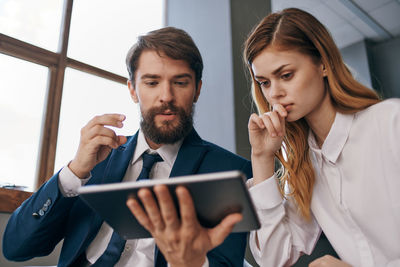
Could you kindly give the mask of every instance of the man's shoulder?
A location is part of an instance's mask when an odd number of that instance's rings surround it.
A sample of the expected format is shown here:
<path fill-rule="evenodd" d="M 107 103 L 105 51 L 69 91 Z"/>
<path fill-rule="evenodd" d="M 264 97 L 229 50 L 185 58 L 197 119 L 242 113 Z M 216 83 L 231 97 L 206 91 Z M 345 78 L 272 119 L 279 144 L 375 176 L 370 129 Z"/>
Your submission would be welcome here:
<path fill-rule="evenodd" d="M 243 157 L 236 154 L 220 146 L 208 141 L 203 140 L 203 144 L 207 149 L 207 153 L 205 153 L 199 172 L 215 172 L 222 171 L 239 170 L 245 173 L 248 178 L 252 177 L 251 162 Z"/>
<path fill-rule="evenodd" d="M 230 158 L 243 161 L 248 161 L 248 160 L 216 144 L 209 141 L 205 140 L 202 138 L 200 136 L 194 128 L 193 129 L 185 139 L 184 143 L 182 144 L 185 146 L 201 146 L 206 148 L 208 153 L 206 154 L 211 155 L 218 155 L 226 158 Z"/>
<path fill-rule="evenodd" d="M 245 159 L 245 158 L 230 151 L 220 146 L 209 141 L 203 140 L 203 143 L 206 147 L 207 145 L 208 152 L 216 156 L 219 156 L 232 159 L 232 160 L 236 160 L 240 161 L 249 162 L 249 160 Z"/>

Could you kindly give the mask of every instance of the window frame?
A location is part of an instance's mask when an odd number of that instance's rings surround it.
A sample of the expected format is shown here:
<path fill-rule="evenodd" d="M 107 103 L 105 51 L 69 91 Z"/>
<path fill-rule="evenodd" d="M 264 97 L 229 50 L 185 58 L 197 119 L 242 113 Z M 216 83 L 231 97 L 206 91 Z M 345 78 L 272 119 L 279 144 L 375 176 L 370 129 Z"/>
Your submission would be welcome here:
<path fill-rule="evenodd" d="M 46 92 L 45 107 L 42 121 L 41 134 L 39 145 L 39 154 L 35 177 L 35 191 L 45 182 L 53 176 L 54 170 L 59 122 L 65 70 L 68 67 L 123 84 L 127 84 L 127 78 L 122 76 L 67 57 L 68 45 L 73 4 L 73 0 L 65 0 L 62 13 L 62 20 L 60 28 L 60 35 L 58 52 L 53 52 L 43 48 L 30 44 L 0 33 L 0 53 L 44 66 L 49 69 Z M 0 188 L 0 212 L 12 212 L 26 199 L 33 193 L 14 189 L 8 189 Z"/>

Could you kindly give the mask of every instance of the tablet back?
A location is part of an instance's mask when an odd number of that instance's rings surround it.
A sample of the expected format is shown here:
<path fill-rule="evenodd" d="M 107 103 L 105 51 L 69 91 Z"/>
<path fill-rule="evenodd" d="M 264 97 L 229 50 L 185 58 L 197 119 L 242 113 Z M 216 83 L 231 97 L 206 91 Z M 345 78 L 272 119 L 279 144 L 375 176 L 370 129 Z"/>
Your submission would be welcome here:
<path fill-rule="evenodd" d="M 112 184 L 92 185 L 81 187 L 79 191 L 80 197 L 91 207 L 113 228 L 125 239 L 131 239 L 151 237 L 149 232 L 139 224 L 126 205 L 126 201 L 129 195 L 136 195 L 138 190 L 143 187 L 150 188 L 158 184 L 163 184 L 167 185 L 177 206 L 177 200 L 175 194 L 175 188 L 179 185 L 183 185 L 187 187 L 190 192 L 193 199 L 198 219 L 201 225 L 205 227 L 214 227 L 227 215 L 234 212 L 241 212 L 243 215 L 243 220 L 234 226 L 233 232 L 245 232 L 259 228 L 260 224 L 249 194 L 245 184 L 245 175 L 238 171 L 223 172 L 185 176 L 174 178 L 135 182 L 128 182 Z"/>

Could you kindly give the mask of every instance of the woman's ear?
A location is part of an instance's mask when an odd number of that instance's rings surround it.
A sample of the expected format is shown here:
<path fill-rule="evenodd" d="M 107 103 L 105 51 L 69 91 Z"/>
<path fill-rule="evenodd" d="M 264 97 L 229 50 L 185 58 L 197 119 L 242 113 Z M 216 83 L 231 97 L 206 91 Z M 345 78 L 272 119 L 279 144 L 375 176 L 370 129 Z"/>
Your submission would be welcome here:
<path fill-rule="evenodd" d="M 322 71 L 323 77 L 326 77 L 327 75 L 327 70 L 325 66 L 325 64 L 321 64 L 322 66 Z"/>
<path fill-rule="evenodd" d="M 127 83 L 130 93 L 131 97 L 135 103 L 138 103 L 139 101 L 137 94 L 137 93 L 133 84 L 131 80 L 128 80 Z"/>

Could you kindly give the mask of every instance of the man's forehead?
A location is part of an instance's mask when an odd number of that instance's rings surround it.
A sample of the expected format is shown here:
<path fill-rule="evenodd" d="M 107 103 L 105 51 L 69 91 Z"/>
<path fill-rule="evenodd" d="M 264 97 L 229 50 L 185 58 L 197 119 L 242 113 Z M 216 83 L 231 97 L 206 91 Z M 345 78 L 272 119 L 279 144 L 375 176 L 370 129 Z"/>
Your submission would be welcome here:
<path fill-rule="evenodd" d="M 173 59 L 165 55 L 152 50 L 149 50 L 142 53 L 139 59 L 138 66 L 136 74 L 136 78 L 144 78 L 153 76 L 154 78 L 158 76 L 158 78 L 165 77 L 173 78 L 188 77 L 194 79 L 195 75 L 194 71 L 190 67 L 187 61 Z"/>

